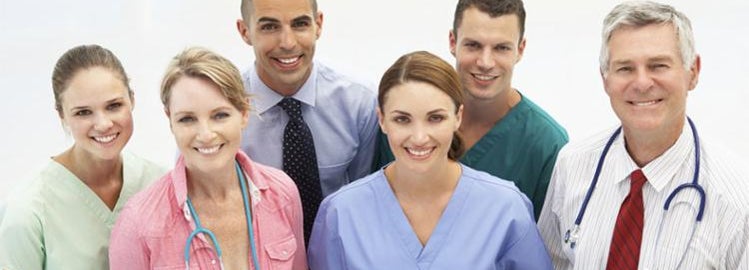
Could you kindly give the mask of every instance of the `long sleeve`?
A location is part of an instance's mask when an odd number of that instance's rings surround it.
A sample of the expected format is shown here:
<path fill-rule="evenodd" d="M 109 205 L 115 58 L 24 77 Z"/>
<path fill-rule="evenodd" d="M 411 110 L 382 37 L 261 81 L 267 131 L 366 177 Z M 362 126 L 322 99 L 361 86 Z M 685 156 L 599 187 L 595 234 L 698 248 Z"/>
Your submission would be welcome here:
<path fill-rule="evenodd" d="M 138 230 L 138 222 L 132 217 L 138 213 L 133 212 L 133 208 L 125 208 L 121 213 L 112 231 L 110 242 L 109 252 L 110 270 L 126 269 L 130 270 L 145 269 L 150 269 L 150 263 L 148 254 L 148 250 Z"/>
<path fill-rule="evenodd" d="M 359 146 L 356 154 L 349 165 L 347 170 L 349 178 L 352 181 L 364 177 L 370 173 L 375 154 L 375 149 L 378 131 L 379 130 L 378 121 L 376 113 L 376 100 L 372 99 L 372 104 L 365 106 L 366 110 L 361 110 L 363 116 L 358 124 L 359 128 Z"/>
<path fill-rule="evenodd" d="M 559 194 L 559 187 L 557 186 L 560 180 L 559 169 L 555 169 L 552 175 L 546 195 L 545 202 L 538 221 L 538 228 L 547 248 L 550 257 L 554 265 L 555 269 L 568 269 L 572 267 L 571 263 L 563 253 L 562 246 L 563 245 L 560 233 L 560 228 L 559 219 L 554 210 L 557 206 L 556 203 L 561 202 L 562 198 L 558 198 Z M 558 163 L 555 167 L 559 168 Z"/>
<path fill-rule="evenodd" d="M 9 205 L 6 211 L 2 224 L 0 224 L 0 268 L 5 269 L 42 270 L 44 265 L 45 257 L 44 237 L 42 227 L 42 223 L 38 216 L 30 209 L 14 205 Z"/>
<path fill-rule="evenodd" d="M 310 244 L 308 249 L 309 265 L 310 269 L 315 270 L 324 270 L 329 269 L 334 270 L 341 269 L 345 269 L 343 249 L 338 234 L 337 219 L 335 211 L 330 209 L 328 204 L 324 202 L 321 206 L 318 212 L 310 239 Z"/>

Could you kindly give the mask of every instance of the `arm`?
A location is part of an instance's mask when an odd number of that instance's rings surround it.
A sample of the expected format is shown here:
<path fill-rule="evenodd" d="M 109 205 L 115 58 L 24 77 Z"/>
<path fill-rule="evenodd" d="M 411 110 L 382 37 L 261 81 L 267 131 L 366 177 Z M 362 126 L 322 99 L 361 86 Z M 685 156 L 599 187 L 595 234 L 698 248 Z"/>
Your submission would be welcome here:
<path fill-rule="evenodd" d="M 362 117 L 357 121 L 358 129 L 359 145 L 356 154 L 350 163 L 347 170 L 349 178 L 352 181 L 364 177 L 370 173 L 375 153 L 375 146 L 379 128 L 376 113 L 376 100 L 372 99 L 370 103 L 360 110 Z"/>
<path fill-rule="evenodd" d="M 138 225 L 138 221 L 134 218 L 137 214 L 133 208 L 125 207 L 119 216 L 112 231 L 110 239 L 109 255 L 110 267 L 111 270 L 126 269 L 150 269 L 150 264 L 149 251 L 140 234 L 140 230 Z"/>
<path fill-rule="evenodd" d="M 323 269 L 346 269 L 344 262 L 344 251 L 337 230 L 337 220 L 335 210 L 330 208 L 329 200 L 325 200 L 321 206 L 316 218 L 311 235 L 308 249 L 309 265 L 310 269 L 314 270 Z"/>
<path fill-rule="evenodd" d="M 567 269 L 572 268 L 572 264 L 563 253 L 563 246 L 564 244 L 561 238 L 559 219 L 555 211 L 557 207 L 556 202 L 562 202 L 564 198 L 559 190 L 560 174 L 561 175 L 559 163 L 558 161 L 551 178 L 548 191 L 546 195 L 545 202 L 538 221 L 538 228 L 556 269 Z"/>
<path fill-rule="evenodd" d="M 22 269 L 39 270 L 43 269 L 46 253 L 44 243 L 44 234 L 42 222 L 37 214 L 32 209 L 11 204 L 7 209 L 1 225 L 0 223 L 0 269 Z"/>
<path fill-rule="evenodd" d="M 300 270 L 304 270 L 308 269 L 307 262 L 307 256 L 305 246 L 303 228 L 303 214 L 300 196 L 297 188 L 292 184 L 288 190 L 290 198 L 292 201 L 292 205 L 287 216 L 291 217 L 290 226 L 296 240 L 297 250 L 294 256 L 292 269 Z M 289 177 L 288 182 L 293 183 L 293 182 Z"/>
<path fill-rule="evenodd" d="M 540 173 L 537 180 L 537 183 L 532 200 L 533 205 L 534 209 L 534 216 L 535 220 L 539 220 L 539 217 L 541 213 L 546 195 L 550 182 L 551 177 L 558 154 L 560 150 L 567 142 L 566 138 L 553 146 L 546 159 L 543 162 Z"/>
<path fill-rule="evenodd" d="M 513 245 L 506 253 L 500 255 L 496 269 L 553 269 L 551 261 L 543 242 L 535 225 L 531 220 L 526 225 L 523 232 L 520 231 L 515 234 L 520 236 Z M 507 234 L 512 235 L 513 233 Z"/>

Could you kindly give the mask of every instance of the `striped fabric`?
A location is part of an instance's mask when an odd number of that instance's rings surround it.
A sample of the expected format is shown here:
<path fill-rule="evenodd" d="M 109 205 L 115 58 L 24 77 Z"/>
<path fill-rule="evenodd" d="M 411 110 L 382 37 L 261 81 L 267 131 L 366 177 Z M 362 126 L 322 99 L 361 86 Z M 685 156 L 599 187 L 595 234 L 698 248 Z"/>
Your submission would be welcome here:
<path fill-rule="evenodd" d="M 630 191 L 621 206 L 617 219 L 608 258 L 607 270 L 628 269 L 637 269 L 640 253 L 640 249 L 644 219 L 644 210 L 642 194 L 642 187 L 647 180 L 642 171 L 639 169 L 633 172 L 630 177 Z"/>
<path fill-rule="evenodd" d="M 701 139 L 700 182 L 706 193 L 706 205 L 703 219 L 700 223 L 695 222 L 700 201 L 698 193 L 693 189 L 685 189 L 678 193 L 667 212 L 663 210 L 665 200 L 678 185 L 692 181 L 695 163 L 693 138 L 689 126 L 685 125 L 683 132 L 674 145 L 663 154 L 641 169 L 648 180 L 642 188 L 645 220 L 638 269 L 749 269 L 749 174 L 727 157 L 725 151 L 717 151 Z M 616 139 L 607 156 L 596 188 L 593 193 L 581 224 L 575 248 L 564 242 L 564 235 L 573 225 L 591 181 L 599 158 L 606 142 L 613 132 L 613 128 L 585 141 L 570 143 L 561 150 L 555 167 L 538 225 L 556 269 L 605 269 L 618 211 L 629 190 L 629 174 L 638 168 L 626 151 L 623 135 Z"/>

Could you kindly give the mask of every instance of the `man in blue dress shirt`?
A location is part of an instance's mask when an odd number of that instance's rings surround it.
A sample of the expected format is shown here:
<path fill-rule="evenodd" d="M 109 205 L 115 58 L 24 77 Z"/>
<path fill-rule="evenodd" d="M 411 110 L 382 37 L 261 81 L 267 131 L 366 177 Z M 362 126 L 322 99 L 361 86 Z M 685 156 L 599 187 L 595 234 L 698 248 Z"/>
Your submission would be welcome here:
<path fill-rule="evenodd" d="M 243 136 L 242 149 L 254 160 L 283 170 L 283 135 L 290 116 L 277 104 L 285 98 L 292 98 L 301 102 L 302 117 L 312 134 L 322 196 L 326 196 L 344 185 L 369 173 L 372 162 L 377 125 L 375 92 L 357 83 L 314 60 L 315 44 L 321 33 L 323 18 L 315 0 L 243 0 L 242 5 L 242 19 L 237 20 L 237 28 L 243 40 L 254 48 L 255 62 L 243 75 L 245 85 L 251 96 L 253 112 Z M 296 180 L 298 186 L 305 185 Z M 300 186 L 303 199 L 305 195 Z"/>

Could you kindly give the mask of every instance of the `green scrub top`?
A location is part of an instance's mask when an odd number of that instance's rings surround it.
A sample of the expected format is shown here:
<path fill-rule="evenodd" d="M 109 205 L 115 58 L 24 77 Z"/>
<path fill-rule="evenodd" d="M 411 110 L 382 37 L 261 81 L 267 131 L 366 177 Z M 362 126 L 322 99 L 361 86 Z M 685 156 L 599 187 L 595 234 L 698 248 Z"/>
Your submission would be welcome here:
<path fill-rule="evenodd" d="M 486 172 L 503 179 L 512 181 L 531 201 L 534 207 L 534 214 L 537 219 L 541 211 L 552 172 L 558 152 L 568 141 L 567 131 L 542 109 L 523 95 L 521 101 L 515 106 L 485 135 L 461 157 L 460 162 L 474 169 Z M 388 144 L 386 135 L 379 133 L 373 168 L 374 172 L 395 159 Z"/>
<path fill-rule="evenodd" d="M 129 198 L 156 180 L 166 172 L 164 168 L 131 154 L 123 152 L 123 186 L 113 212 L 109 209 L 99 197 L 80 180 L 62 165 L 52 159 L 24 190 L 11 196 L 8 201 L 5 215 L 0 226 L 0 269 L 34 270 L 39 269 L 75 269 L 79 270 L 94 269 L 109 269 L 108 258 L 109 236 L 117 216 Z"/>

